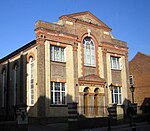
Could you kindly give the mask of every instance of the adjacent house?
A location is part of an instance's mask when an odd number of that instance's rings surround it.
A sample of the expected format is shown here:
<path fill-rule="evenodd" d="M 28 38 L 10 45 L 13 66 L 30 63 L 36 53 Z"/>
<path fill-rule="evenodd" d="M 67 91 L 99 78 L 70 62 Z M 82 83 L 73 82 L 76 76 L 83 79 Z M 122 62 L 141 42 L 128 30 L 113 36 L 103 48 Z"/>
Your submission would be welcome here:
<path fill-rule="evenodd" d="M 137 103 L 137 104 L 140 108 L 138 109 L 142 109 L 141 108 L 141 106 L 145 106 L 145 104 L 149 104 L 150 106 L 150 79 L 149 81 L 150 75 L 150 55 L 147 55 L 140 52 L 138 52 L 135 56 L 129 63 L 130 82 L 130 85 L 133 85 L 134 89 L 135 87 L 134 94 L 134 102 Z"/>
<path fill-rule="evenodd" d="M 7 114 L 7 111 L 13 112 L 15 107 L 21 105 L 27 105 L 28 116 L 33 119 L 42 118 L 64 118 L 68 116 L 68 108 L 67 103 L 71 103 L 75 102 L 78 103 L 78 114 L 85 117 L 102 117 L 107 116 L 107 107 L 117 103 L 117 114 L 123 114 L 122 104 L 128 99 L 128 50 L 127 43 L 116 39 L 112 35 L 112 29 L 109 27 L 90 12 L 87 11 L 61 16 L 58 22 L 52 23 L 41 21 L 36 21 L 35 28 L 36 39 L 13 52 L 0 60 L 0 109 Z M 113 88 L 109 88 L 109 85 L 113 85 Z"/>

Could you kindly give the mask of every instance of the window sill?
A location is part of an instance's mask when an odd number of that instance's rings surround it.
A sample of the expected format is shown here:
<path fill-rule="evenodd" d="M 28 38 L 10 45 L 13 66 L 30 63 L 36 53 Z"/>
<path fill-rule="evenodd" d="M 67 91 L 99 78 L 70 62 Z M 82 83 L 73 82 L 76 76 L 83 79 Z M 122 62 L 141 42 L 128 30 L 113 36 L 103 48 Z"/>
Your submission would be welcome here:
<path fill-rule="evenodd" d="M 59 63 L 66 64 L 66 62 L 57 61 L 49 60 L 54 63 Z"/>
<path fill-rule="evenodd" d="M 122 106 L 124 104 L 120 104 L 112 103 L 112 105 Z"/>
<path fill-rule="evenodd" d="M 83 65 L 86 67 L 96 68 L 96 66 L 94 65 Z"/>
<path fill-rule="evenodd" d="M 120 71 L 122 70 L 120 69 L 115 69 L 111 68 L 111 70 Z"/>
<path fill-rule="evenodd" d="M 51 104 L 50 107 L 66 107 L 69 106 L 65 104 L 63 105 L 57 105 Z"/>
<path fill-rule="evenodd" d="M 34 107 L 34 105 L 28 105 L 28 107 Z"/>
<path fill-rule="evenodd" d="M 122 106 L 124 104 L 117 104 L 117 106 Z"/>

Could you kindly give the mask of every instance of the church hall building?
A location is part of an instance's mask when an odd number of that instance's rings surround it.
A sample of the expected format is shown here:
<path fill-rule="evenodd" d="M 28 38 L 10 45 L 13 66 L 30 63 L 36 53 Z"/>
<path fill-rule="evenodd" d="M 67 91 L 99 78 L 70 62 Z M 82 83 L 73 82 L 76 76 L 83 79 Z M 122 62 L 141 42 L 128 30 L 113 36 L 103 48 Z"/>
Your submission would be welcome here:
<path fill-rule="evenodd" d="M 116 104 L 117 106 L 117 114 L 123 114 L 122 106 L 128 98 L 128 82 L 129 84 L 128 75 L 128 50 L 127 43 L 116 39 L 112 34 L 112 29 L 109 27 L 90 12 L 87 11 L 61 16 L 58 22 L 52 23 L 39 20 L 35 25 L 35 30 L 36 38 L 32 41 L 1 59 L 0 60 L 0 106 L 1 114 L 6 114 L 9 108 L 9 113 L 13 113 L 16 106 L 23 105 L 27 105 L 28 117 L 33 119 L 44 118 L 64 118 L 68 116 L 68 103 L 77 103 L 79 116 L 82 116 L 88 118 L 99 117 L 103 117 L 107 116 L 107 107 Z M 113 84 L 112 88 L 109 87 Z"/>

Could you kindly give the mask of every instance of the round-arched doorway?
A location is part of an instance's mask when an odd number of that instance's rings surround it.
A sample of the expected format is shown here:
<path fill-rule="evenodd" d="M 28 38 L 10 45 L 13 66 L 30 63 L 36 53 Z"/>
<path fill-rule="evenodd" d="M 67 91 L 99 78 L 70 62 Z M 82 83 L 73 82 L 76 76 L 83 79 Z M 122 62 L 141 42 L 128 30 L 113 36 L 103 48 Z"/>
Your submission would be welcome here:
<path fill-rule="evenodd" d="M 83 90 L 84 94 L 84 115 L 86 115 L 87 117 L 88 113 L 88 97 L 89 91 L 89 87 L 84 88 L 84 92 Z"/>
<path fill-rule="evenodd" d="M 98 107 L 99 109 L 98 102 L 98 98 L 99 88 L 96 88 L 94 91 L 94 110 L 95 116 L 96 116 L 100 115 L 98 113 Z"/>

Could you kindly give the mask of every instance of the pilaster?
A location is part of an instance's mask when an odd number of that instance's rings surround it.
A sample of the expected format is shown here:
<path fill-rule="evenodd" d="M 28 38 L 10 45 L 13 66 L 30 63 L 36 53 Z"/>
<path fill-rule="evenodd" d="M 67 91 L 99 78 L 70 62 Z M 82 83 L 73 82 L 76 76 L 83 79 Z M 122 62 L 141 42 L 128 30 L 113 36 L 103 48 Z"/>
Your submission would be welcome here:
<path fill-rule="evenodd" d="M 44 117 L 45 115 L 45 49 L 44 40 L 42 39 L 37 39 L 37 44 L 38 42 L 37 47 L 37 93 L 38 97 L 37 106 L 37 113 L 38 117 Z"/>
<path fill-rule="evenodd" d="M 73 54 L 74 56 L 73 51 L 73 47 L 71 45 L 67 45 L 66 50 L 66 57 L 67 55 L 66 62 L 66 78 L 67 88 L 68 98 L 67 102 L 69 103 L 71 102 L 75 102 L 75 82 L 74 75 L 75 77 L 74 70 L 74 59 L 72 58 L 74 58 Z"/>
<path fill-rule="evenodd" d="M 46 99 L 45 97 L 46 107 L 46 116 L 49 116 L 49 109 L 50 107 L 49 108 L 51 96 L 50 91 L 50 83 L 51 79 L 50 74 L 50 65 L 51 67 L 50 60 L 50 43 L 51 42 L 47 41 L 45 43 L 45 87 L 46 93 L 45 91 Z"/>
<path fill-rule="evenodd" d="M 74 88 L 75 92 L 75 102 L 78 102 L 79 98 L 78 89 L 78 52 L 77 54 L 78 45 L 76 42 L 73 47 L 73 55 L 74 69 L 74 86 L 75 90 Z"/>

